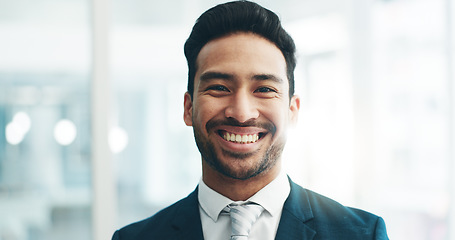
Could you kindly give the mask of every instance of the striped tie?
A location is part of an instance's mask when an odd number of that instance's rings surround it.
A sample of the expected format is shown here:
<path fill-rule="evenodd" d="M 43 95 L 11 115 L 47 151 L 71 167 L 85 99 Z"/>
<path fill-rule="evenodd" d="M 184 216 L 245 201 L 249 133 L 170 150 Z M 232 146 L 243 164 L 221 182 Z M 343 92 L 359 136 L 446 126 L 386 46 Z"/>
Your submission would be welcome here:
<path fill-rule="evenodd" d="M 230 213 L 232 231 L 231 240 L 247 240 L 252 226 L 256 221 L 263 211 L 264 209 L 263 207 L 257 204 L 251 203 L 244 204 L 242 205 L 238 205 L 234 203 L 227 206 L 224 210 Z"/>

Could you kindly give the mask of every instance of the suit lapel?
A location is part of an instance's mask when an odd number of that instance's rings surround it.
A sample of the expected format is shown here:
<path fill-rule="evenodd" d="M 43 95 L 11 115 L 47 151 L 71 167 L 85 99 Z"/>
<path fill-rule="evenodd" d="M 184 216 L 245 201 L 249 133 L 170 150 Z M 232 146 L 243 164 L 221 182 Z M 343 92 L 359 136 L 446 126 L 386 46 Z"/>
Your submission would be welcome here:
<path fill-rule="evenodd" d="M 191 193 L 183 202 L 179 210 L 176 214 L 174 219 L 172 222 L 172 226 L 175 231 L 175 239 L 203 239 L 203 235 L 201 222 L 199 209 L 198 198 L 198 187 L 196 190 Z"/>
<path fill-rule="evenodd" d="M 316 232 L 313 228 L 312 220 L 314 216 L 310 205 L 308 195 L 304 190 L 289 179 L 291 187 L 291 191 L 288 198 L 284 204 L 283 210 L 275 240 L 286 240 L 290 239 L 297 240 L 310 240 L 314 239 Z M 172 227 L 175 231 L 173 233 L 169 233 L 171 237 L 169 239 L 203 239 L 203 234 L 199 210 L 198 195 L 198 187 L 187 198 L 183 199 L 179 208 L 176 213 L 172 222 Z"/>
<path fill-rule="evenodd" d="M 316 232 L 313 228 L 311 219 L 314 217 L 312 211 L 309 201 L 307 193 L 301 188 L 289 179 L 291 186 L 291 191 L 289 196 L 284 205 L 283 210 L 278 229 L 276 237 L 276 240 L 285 240 L 289 239 L 304 240 L 309 240 L 313 239 L 316 234 Z"/>

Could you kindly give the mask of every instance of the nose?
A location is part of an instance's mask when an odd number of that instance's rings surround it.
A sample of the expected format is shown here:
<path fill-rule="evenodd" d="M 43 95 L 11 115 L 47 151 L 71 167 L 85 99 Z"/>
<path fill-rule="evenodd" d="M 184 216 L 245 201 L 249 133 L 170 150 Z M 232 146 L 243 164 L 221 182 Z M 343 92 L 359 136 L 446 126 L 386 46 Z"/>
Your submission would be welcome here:
<path fill-rule="evenodd" d="M 259 117 L 259 112 L 254 97 L 249 94 L 245 92 L 239 92 L 233 95 L 231 100 L 228 106 L 225 111 L 225 116 L 228 118 L 233 118 L 242 123 L 249 121 L 247 120 L 255 119 Z"/>

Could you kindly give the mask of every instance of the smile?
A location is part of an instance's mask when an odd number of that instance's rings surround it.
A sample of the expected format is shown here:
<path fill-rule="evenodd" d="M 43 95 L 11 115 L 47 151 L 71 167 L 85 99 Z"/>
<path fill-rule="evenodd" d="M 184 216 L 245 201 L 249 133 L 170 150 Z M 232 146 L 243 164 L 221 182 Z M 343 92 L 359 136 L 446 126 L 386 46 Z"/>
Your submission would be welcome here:
<path fill-rule="evenodd" d="M 260 138 L 260 133 L 258 134 L 247 134 L 245 135 L 230 133 L 226 131 L 221 131 L 220 134 L 220 136 L 222 136 L 224 140 L 231 142 L 233 142 L 243 144 L 253 143 L 257 142 Z"/>

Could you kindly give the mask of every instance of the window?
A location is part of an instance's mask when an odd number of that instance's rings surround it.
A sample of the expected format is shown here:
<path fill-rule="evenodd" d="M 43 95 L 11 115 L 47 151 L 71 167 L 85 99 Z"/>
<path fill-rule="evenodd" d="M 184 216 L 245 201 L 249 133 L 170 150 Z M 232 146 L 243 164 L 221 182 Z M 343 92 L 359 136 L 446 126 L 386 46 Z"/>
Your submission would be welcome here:
<path fill-rule="evenodd" d="M 183 98 L 187 81 L 187 67 L 183 52 L 183 45 L 196 18 L 216 2 L 203 0 L 159 1 L 112 1 L 110 7 L 101 1 L 48 0 L 36 2 L 22 0 L 0 1 L 0 144 L 0 239 L 36 240 L 45 239 L 109 239 L 114 229 L 150 216 L 157 211 L 190 193 L 196 186 L 201 176 L 200 155 L 194 142 L 192 130 L 183 123 Z M 257 1 L 279 14 L 297 46 L 296 93 L 302 97 L 299 125 L 290 134 L 284 156 L 284 167 L 292 179 L 305 187 L 328 196 L 346 205 L 358 207 L 377 214 L 385 218 L 390 239 L 453 239 L 454 174 L 453 133 L 453 47 L 453 13 L 447 0 L 365 0 L 342 1 L 333 0 L 287 1 Z M 106 97 L 112 95 L 99 110 L 94 108 L 94 102 L 105 97 L 101 88 L 93 98 L 95 78 L 91 75 L 96 64 L 91 53 L 99 48 L 92 41 L 92 13 L 106 23 L 103 28 L 109 45 L 103 72 L 107 75 Z M 94 136 L 104 132 L 100 127 L 109 126 L 108 148 L 102 150 L 108 159 L 93 158 Z M 108 189 L 115 189 L 111 200 L 96 184 L 101 175 Z M 115 226 L 99 225 L 99 217 L 115 217 Z M 93 125 L 93 116 L 109 113 L 100 125 Z M 99 3 L 106 15 L 91 10 L 91 3 Z M 96 199 L 104 200 L 114 211 L 94 203 Z M 103 174 L 113 169 L 114 180 Z M 101 162 L 101 168 L 91 167 Z"/>
<path fill-rule="evenodd" d="M 91 239 L 91 212 L 90 99 L 89 95 L 90 43 L 87 3 L 78 1 L 20 1 L 0 1 L 0 31 L 3 35 L 0 39 L 0 105 L 0 213 L 0 239 Z"/>

